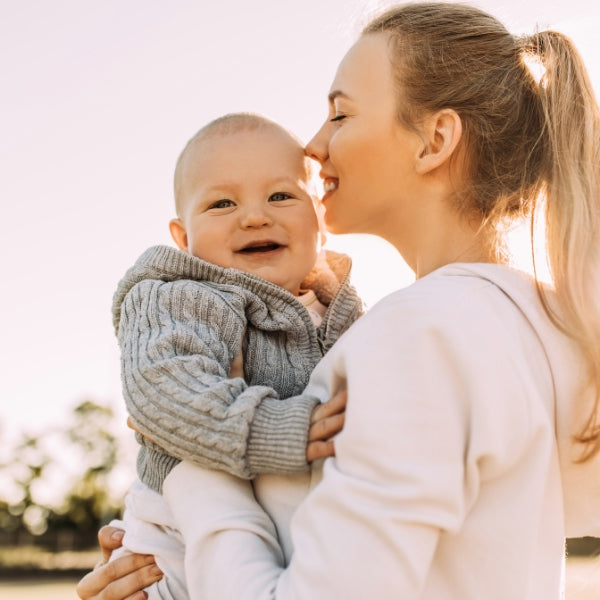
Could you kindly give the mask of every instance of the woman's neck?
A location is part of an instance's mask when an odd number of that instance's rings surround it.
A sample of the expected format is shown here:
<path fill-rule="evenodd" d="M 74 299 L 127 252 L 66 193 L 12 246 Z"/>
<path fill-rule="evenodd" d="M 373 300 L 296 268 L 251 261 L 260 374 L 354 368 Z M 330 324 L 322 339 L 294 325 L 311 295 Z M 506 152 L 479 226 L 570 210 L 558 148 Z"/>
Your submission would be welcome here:
<path fill-rule="evenodd" d="M 447 246 L 439 249 L 439 252 L 428 251 L 417 255 L 414 265 L 411 265 L 415 273 L 417 279 L 422 277 L 447 264 L 462 262 L 467 263 L 474 262 L 493 263 L 500 262 L 495 251 L 491 249 L 489 243 L 484 243 L 479 239 L 474 239 L 469 243 L 464 239 L 465 243 Z"/>
<path fill-rule="evenodd" d="M 497 263 L 502 261 L 497 250 L 497 241 L 495 232 L 468 218 L 454 210 L 430 211 L 422 219 L 412 220 L 410 232 L 397 230 L 397 234 L 388 239 L 396 248 L 413 271 L 418 279 L 447 264 L 459 262 L 488 262 Z"/>

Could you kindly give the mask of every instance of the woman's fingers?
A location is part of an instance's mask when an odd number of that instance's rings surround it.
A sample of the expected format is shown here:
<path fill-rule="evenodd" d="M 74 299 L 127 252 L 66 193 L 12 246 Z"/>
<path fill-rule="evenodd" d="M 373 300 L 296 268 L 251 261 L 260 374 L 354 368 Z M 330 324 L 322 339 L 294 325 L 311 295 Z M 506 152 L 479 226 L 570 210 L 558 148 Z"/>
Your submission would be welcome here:
<path fill-rule="evenodd" d="M 347 398 L 347 393 L 345 390 L 338 393 L 328 401 L 316 406 L 311 415 L 311 423 L 309 428 L 308 441 L 326 440 L 338 433 L 343 428 Z"/>
<path fill-rule="evenodd" d="M 311 422 L 308 433 L 308 441 L 306 455 L 308 463 L 320 458 L 326 458 L 335 454 L 334 445 L 332 438 L 343 429 L 345 418 L 345 410 L 347 399 L 347 391 L 342 391 L 337 394 L 328 401 L 317 406 L 313 411 L 311 415 Z"/>
<path fill-rule="evenodd" d="M 117 559 L 97 568 L 83 577 L 76 587 L 78 596 L 83 600 L 140 600 L 146 596 L 143 590 L 161 578 L 163 574 L 154 561 L 154 557 L 150 555 L 131 554 Z"/>
<path fill-rule="evenodd" d="M 318 459 L 330 457 L 335 455 L 335 449 L 333 440 L 322 441 L 317 441 L 307 443 L 307 449 L 306 454 L 307 462 L 311 462 Z"/>
<path fill-rule="evenodd" d="M 345 412 L 345 409 L 347 401 L 347 391 L 345 390 L 338 393 L 326 402 L 323 403 L 316 406 L 311 415 L 311 424 L 333 415 Z"/>
<path fill-rule="evenodd" d="M 310 442 L 322 440 L 323 441 L 327 440 L 341 431 L 343 427 L 346 414 L 342 413 L 327 417 L 315 422 L 309 427 L 308 440 Z"/>
<path fill-rule="evenodd" d="M 125 532 L 121 529 L 110 526 L 103 526 L 98 533 L 98 539 L 102 553 L 103 559 L 105 563 L 109 560 L 113 550 L 119 548 L 122 544 L 123 537 Z"/>

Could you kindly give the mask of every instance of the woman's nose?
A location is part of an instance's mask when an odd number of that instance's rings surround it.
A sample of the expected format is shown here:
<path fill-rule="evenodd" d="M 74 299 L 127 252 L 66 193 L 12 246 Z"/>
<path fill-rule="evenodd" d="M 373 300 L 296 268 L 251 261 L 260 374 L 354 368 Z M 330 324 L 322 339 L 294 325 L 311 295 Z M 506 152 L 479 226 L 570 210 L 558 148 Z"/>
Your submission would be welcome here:
<path fill-rule="evenodd" d="M 328 144 L 329 140 L 325 130 L 327 123 L 326 121 L 321 127 L 314 136 L 307 144 L 305 150 L 307 156 L 317 161 L 322 165 L 324 164 L 328 157 Z"/>

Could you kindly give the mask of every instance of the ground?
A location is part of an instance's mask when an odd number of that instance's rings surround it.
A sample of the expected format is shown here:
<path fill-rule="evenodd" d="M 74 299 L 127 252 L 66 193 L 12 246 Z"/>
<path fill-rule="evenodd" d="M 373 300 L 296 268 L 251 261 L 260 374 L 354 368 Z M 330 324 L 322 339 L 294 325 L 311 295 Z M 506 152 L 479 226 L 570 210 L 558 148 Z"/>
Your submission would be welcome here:
<path fill-rule="evenodd" d="M 75 585 L 79 577 L 74 577 L 64 580 L 40 579 L 36 576 L 35 581 L 0 581 L 0 600 L 78 600 L 75 591 Z M 567 587 L 566 600 L 600 600 L 600 558 L 591 559 L 574 558 L 568 560 L 567 573 Z"/>

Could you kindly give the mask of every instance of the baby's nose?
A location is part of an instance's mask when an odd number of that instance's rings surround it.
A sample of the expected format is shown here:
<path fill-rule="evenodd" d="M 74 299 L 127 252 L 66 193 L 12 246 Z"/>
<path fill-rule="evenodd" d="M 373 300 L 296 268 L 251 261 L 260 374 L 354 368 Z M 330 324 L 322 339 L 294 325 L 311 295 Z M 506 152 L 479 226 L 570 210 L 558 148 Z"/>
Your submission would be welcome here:
<path fill-rule="evenodd" d="M 242 212 L 241 225 L 244 228 L 255 228 L 268 226 L 272 224 L 272 220 L 266 211 L 261 208 L 253 207 Z"/>

